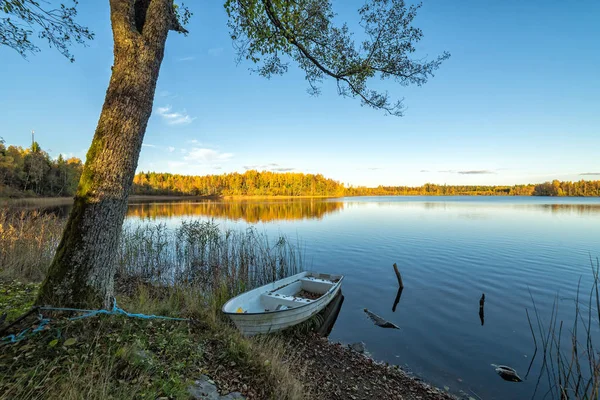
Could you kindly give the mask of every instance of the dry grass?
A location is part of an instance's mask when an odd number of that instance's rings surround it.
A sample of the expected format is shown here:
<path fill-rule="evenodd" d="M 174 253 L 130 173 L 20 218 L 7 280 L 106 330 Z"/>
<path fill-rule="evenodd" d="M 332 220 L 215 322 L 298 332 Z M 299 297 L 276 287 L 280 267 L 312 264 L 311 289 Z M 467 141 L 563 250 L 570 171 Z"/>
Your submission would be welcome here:
<path fill-rule="evenodd" d="M 0 198 L 0 206 L 3 207 L 15 208 L 28 209 L 34 209 L 52 207 L 70 205 L 73 203 L 73 197 L 31 197 L 33 198 L 5 199 Z"/>
<path fill-rule="evenodd" d="M 290 348 L 289 342 L 278 336 L 259 336 L 250 340 L 251 348 L 254 354 L 258 355 L 259 361 L 269 366 L 270 379 L 278 383 L 274 390 L 274 397 L 277 399 L 303 399 L 312 398 L 311 394 L 306 386 L 297 378 L 304 375 L 302 371 L 306 368 L 300 364 L 299 359 L 295 354 L 295 350 Z"/>
<path fill-rule="evenodd" d="M 49 265 L 60 240 L 64 224 L 62 220 L 51 214 L 46 214 L 39 211 L 18 211 L 8 208 L 0 210 L 0 276 L 30 281 L 38 281 L 42 280 Z"/>

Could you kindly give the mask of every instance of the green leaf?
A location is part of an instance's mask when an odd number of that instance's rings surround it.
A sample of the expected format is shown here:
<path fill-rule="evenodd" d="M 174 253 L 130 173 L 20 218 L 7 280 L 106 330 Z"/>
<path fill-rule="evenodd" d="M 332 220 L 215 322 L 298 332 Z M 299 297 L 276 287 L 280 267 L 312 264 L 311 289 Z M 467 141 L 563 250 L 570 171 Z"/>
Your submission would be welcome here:
<path fill-rule="evenodd" d="M 74 345 L 77 341 L 77 338 L 69 338 L 64 342 L 64 346 L 66 347 Z"/>
<path fill-rule="evenodd" d="M 48 344 L 48 346 L 52 348 L 56 346 L 57 345 L 59 341 L 58 339 L 55 339 L 51 341 Z"/>

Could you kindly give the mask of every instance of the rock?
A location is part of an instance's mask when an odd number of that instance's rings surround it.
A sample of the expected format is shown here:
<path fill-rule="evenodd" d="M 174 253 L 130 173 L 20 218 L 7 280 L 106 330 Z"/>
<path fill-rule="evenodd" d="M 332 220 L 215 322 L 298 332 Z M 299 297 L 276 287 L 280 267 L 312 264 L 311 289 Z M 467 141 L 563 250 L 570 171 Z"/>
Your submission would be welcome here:
<path fill-rule="evenodd" d="M 239 399 L 245 399 L 245 397 L 239 392 L 233 392 L 221 397 L 221 399 L 234 399 L 232 400 Z"/>
<path fill-rule="evenodd" d="M 225 400 L 246 399 L 240 392 L 233 392 L 226 395 L 221 396 L 218 391 L 218 389 L 214 381 L 212 381 L 207 375 L 202 375 L 194 384 L 188 387 L 188 392 L 192 399 L 201 400 Z"/>
<path fill-rule="evenodd" d="M 356 352 L 361 354 L 365 352 L 365 343 L 363 342 L 357 342 L 349 345 L 350 349 L 351 349 Z"/>
<path fill-rule="evenodd" d="M 144 361 L 149 359 L 152 358 L 152 354 L 145 350 L 141 349 L 137 349 L 134 354 L 137 359 L 140 360 L 144 360 Z"/>
<path fill-rule="evenodd" d="M 491 364 L 495 369 L 496 373 L 498 373 L 504 380 L 514 382 L 522 382 L 522 380 L 514 369 L 510 367 L 501 365 Z"/>
<path fill-rule="evenodd" d="M 209 377 L 205 375 L 202 375 L 199 380 L 195 381 L 195 383 L 188 388 L 188 392 L 191 398 L 195 399 L 210 400 L 217 400 L 221 398 L 218 392 L 216 385 L 210 381 Z"/>

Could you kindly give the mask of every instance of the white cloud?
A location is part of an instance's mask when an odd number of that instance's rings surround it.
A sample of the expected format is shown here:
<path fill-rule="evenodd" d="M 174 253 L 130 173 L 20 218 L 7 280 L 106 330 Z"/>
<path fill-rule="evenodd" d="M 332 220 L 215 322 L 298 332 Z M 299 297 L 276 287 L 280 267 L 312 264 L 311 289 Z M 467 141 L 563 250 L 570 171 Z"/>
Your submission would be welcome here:
<path fill-rule="evenodd" d="M 245 165 L 242 167 L 246 170 L 250 170 L 265 171 L 265 170 L 275 172 L 288 172 L 293 171 L 297 168 L 289 167 L 283 167 L 276 163 L 268 163 L 270 164 L 258 165 L 259 164 L 251 165 Z"/>
<path fill-rule="evenodd" d="M 155 148 L 158 146 L 151 144 L 142 143 L 142 147 L 146 147 Z"/>
<path fill-rule="evenodd" d="M 183 62 L 195 60 L 196 57 L 194 56 L 187 56 L 185 57 L 179 58 L 178 61 Z"/>
<path fill-rule="evenodd" d="M 296 168 L 288 167 L 277 167 L 279 168 L 274 168 L 270 171 L 277 172 L 288 172 L 296 170 L 294 169 Z"/>
<path fill-rule="evenodd" d="M 220 161 L 226 161 L 230 159 L 234 155 L 231 153 L 223 153 L 212 149 L 204 148 L 192 148 L 183 159 L 189 162 L 206 163 L 210 163 Z"/>
<path fill-rule="evenodd" d="M 178 112 L 173 112 L 171 106 L 167 106 L 163 107 L 157 107 L 157 113 L 164 119 L 167 124 L 174 125 L 179 125 L 188 124 L 192 122 L 195 118 L 190 117 L 185 110 Z"/>
<path fill-rule="evenodd" d="M 170 153 L 174 152 L 175 151 L 175 147 L 169 146 L 167 148 Z"/>

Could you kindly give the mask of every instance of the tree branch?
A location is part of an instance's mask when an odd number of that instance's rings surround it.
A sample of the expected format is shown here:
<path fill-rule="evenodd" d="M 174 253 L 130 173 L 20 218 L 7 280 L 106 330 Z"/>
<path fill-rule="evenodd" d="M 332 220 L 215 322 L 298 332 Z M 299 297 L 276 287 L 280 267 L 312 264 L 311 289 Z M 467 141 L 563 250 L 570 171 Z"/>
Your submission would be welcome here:
<path fill-rule="evenodd" d="M 324 66 L 314 57 L 310 53 L 306 48 L 295 39 L 294 35 L 291 34 L 277 17 L 273 9 L 272 2 L 269 0 L 263 0 L 266 12 L 270 20 L 274 26 L 278 28 L 282 35 L 303 54 L 303 56 L 310 60 L 312 63 L 324 73 L 336 79 L 340 79 L 343 77 L 335 73 Z"/>
<path fill-rule="evenodd" d="M 70 0 L 74 3 L 70 7 L 63 4 L 58 8 L 52 9 L 45 9 L 40 3 L 44 4 L 49 2 L 36 0 L 0 0 L 0 7 L 3 18 L 0 18 L 0 44 L 12 48 L 24 57 L 29 53 L 39 52 L 39 47 L 31 41 L 35 29 L 39 38 L 47 40 L 50 46 L 55 48 L 71 61 L 75 60 L 69 51 L 69 47 L 73 41 L 85 45 L 87 40 L 93 40 L 94 34 L 88 28 L 78 24 L 75 20 L 77 13 L 78 0 Z"/>

